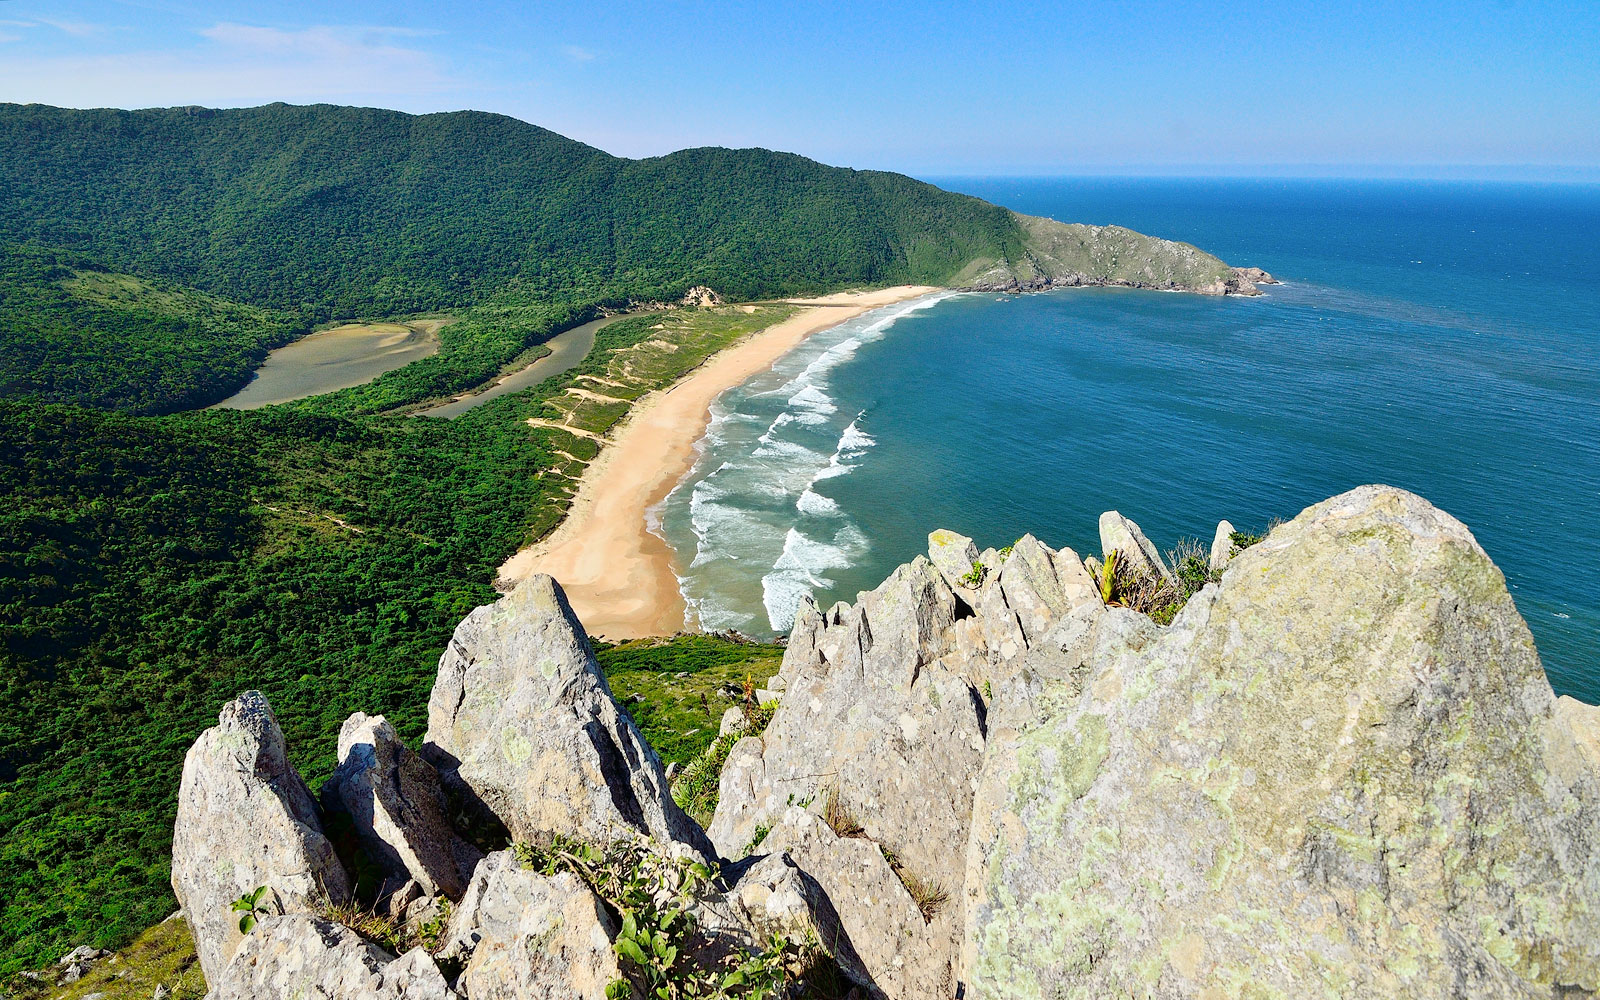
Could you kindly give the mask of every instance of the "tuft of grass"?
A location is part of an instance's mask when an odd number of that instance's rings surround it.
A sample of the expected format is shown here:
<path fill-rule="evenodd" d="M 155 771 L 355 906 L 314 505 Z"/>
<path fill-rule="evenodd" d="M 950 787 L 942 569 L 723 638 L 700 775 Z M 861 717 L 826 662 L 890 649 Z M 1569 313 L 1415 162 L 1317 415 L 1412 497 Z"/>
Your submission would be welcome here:
<path fill-rule="evenodd" d="M 943 909 L 948 902 L 949 898 L 947 891 L 933 881 L 924 881 L 901 866 L 894 871 L 917 905 L 926 923 L 931 921 L 935 915 Z"/>
<path fill-rule="evenodd" d="M 825 790 L 822 817 L 837 836 L 844 838 L 864 837 L 864 828 L 850 809 L 842 801 L 838 788 L 834 786 Z"/>

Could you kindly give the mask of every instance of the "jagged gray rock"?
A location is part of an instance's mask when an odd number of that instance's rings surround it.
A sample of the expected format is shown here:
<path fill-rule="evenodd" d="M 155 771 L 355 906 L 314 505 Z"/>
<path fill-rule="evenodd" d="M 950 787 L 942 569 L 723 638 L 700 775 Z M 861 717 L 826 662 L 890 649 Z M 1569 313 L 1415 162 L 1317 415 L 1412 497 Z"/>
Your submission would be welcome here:
<path fill-rule="evenodd" d="M 1238 548 L 1231 539 L 1236 529 L 1228 520 L 1222 520 L 1218 524 L 1209 553 L 1208 565 L 1212 574 L 1220 573 L 1237 552 Z"/>
<path fill-rule="evenodd" d="M 457 986 L 469 1000 L 518 1000 L 527 996 L 555 1000 L 603 1000 L 606 986 L 621 975 L 611 945 L 617 927 L 593 892 L 569 872 L 548 876 L 523 868 L 509 850 L 488 855 L 478 867 L 457 910 L 452 915 L 441 957 L 466 962 Z"/>
<path fill-rule="evenodd" d="M 385 870 L 387 881 L 377 894 L 382 902 L 407 883 L 421 891 L 397 902 L 401 908 L 423 894 L 459 898 L 482 854 L 454 832 L 438 772 L 404 745 L 386 718 L 356 712 L 342 725 L 338 747 L 339 765 L 320 791 L 326 806 L 350 815 L 367 854 Z"/>
<path fill-rule="evenodd" d="M 1499 573 L 1464 526 L 1411 493 L 1367 486 L 1318 505 L 1239 555 L 1222 584 L 1207 586 L 1166 630 L 1143 626 L 1126 610 L 1103 616 L 1082 670 L 1043 686 L 1032 723 L 993 738 L 973 821 L 962 969 L 975 997 L 1198 997 L 1236 993 L 1244 983 L 1260 995 L 1544 997 L 1600 989 L 1600 837 L 1600 778 L 1552 696 L 1530 638 Z"/>
<path fill-rule="evenodd" d="M 446 1000 L 455 996 L 427 952 L 417 948 L 399 960 L 342 925 L 306 914 L 266 917 L 243 941 L 221 975 L 206 977 L 211 989 L 207 1000 L 276 1000 L 280 998 L 326 998 L 332 1000 Z"/>
<path fill-rule="evenodd" d="M 961 931 L 959 910 L 946 901 L 927 919 L 878 844 L 866 838 L 841 837 L 815 812 L 793 806 L 784 811 L 761 847 L 788 855 L 798 867 L 818 883 L 837 914 L 838 936 L 833 939 L 838 950 L 851 958 L 840 967 L 866 979 L 873 988 L 896 1000 L 943 1000 L 953 995 L 953 963 Z"/>
<path fill-rule="evenodd" d="M 558 584 L 547 575 L 534 575 L 496 603 L 475 609 L 457 628 L 442 658 L 429 704 L 429 725 L 423 755 L 459 790 L 480 800 L 518 839 L 533 840 L 556 832 L 598 844 L 638 832 L 707 856 L 711 850 L 703 832 L 671 799 L 661 763 L 629 718 L 617 708 L 585 634 Z"/>
<path fill-rule="evenodd" d="M 971 538 L 945 529 L 937 529 L 928 535 L 928 556 L 931 563 L 943 576 L 950 587 L 957 591 L 974 589 L 969 579 L 975 564 L 979 564 L 979 550 Z"/>
<path fill-rule="evenodd" d="M 1174 578 L 1155 545 L 1147 538 L 1135 522 L 1115 511 L 1109 511 L 1102 514 L 1099 521 L 1099 531 L 1103 554 L 1108 556 L 1113 551 L 1120 552 L 1125 561 L 1124 566 L 1138 576 L 1147 577 L 1157 576 L 1170 582 Z"/>
<path fill-rule="evenodd" d="M 870 837 L 896 853 L 908 868 L 931 880 L 960 870 L 971 792 L 983 750 L 982 699 L 969 680 L 938 660 L 948 648 L 958 602 L 942 574 L 920 556 L 828 626 L 810 605 L 803 605 L 780 671 L 787 693 L 762 737 L 743 738 L 731 749 L 720 786 L 718 809 L 708 832 L 724 856 L 741 857 L 759 825 L 771 825 L 790 803 L 833 796 L 842 807 L 859 815 Z"/>
<path fill-rule="evenodd" d="M 350 895 L 349 881 L 321 827 L 312 795 L 287 759 L 283 735 L 264 696 L 249 690 L 222 708 L 217 726 L 205 731 L 187 752 L 181 781 L 173 840 L 172 885 L 191 930 L 206 981 L 217 982 L 241 938 L 232 902 L 263 885 L 268 891 L 264 904 L 273 914 L 312 911 L 322 902 L 343 903 Z"/>

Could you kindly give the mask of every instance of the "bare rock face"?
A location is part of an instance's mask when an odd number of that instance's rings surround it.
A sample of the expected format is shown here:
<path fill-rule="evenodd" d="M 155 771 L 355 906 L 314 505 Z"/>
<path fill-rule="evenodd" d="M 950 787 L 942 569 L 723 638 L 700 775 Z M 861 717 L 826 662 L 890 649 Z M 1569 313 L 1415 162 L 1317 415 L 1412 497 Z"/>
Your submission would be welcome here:
<path fill-rule="evenodd" d="M 879 845 L 866 838 L 841 837 L 816 812 L 796 807 L 787 808 L 761 847 L 785 855 L 817 882 L 836 912 L 839 931 L 832 940 L 847 959 L 840 966 L 865 979 L 875 991 L 897 1000 L 932 1000 L 954 996 L 953 958 L 960 935 L 960 911 L 945 901 L 928 920 Z"/>
<path fill-rule="evenodd" d="M 1547 997 L 1600 990 L 1600 778 L 1568 712 L 1558 711 L 1530 638 L 1499 573 L 1464 526 L 1412 494 L 1366 486 L 1318 505 L 1237 556 L 1222 585 L 1206 587 L 1167 629 L 1141 627 L 1129 611 L 1105 616 L 1080 669 L 1041 686 L 1029 722 L 994 738 L 973 822 L 962 971 L 975 997 L 1456 996 Z"/>
<path fill-rule="evenodd" d="M 983 734 L 981 698 L 967 678 L 940 662 L 959 605 L 949 585 L 928 560 L 918 558 L 861 600 L 857 607 L 839 613 L 839 624 L 824 627 L 814 609 L 803 608 L 796 621 L 810 632 L 792 640 L 780 672 L 785 688 L 779 707 L 763 736 L 743 739 L 730 751 L 710 836 L 724 856 L 740 857 L 759 826 L 770 826 L 790 803 L 830 797 L 860 817 L 869 837 L 893 851 L 910 867 L 930 879 L 961 866 L 973 782 L 982 758 Z"/>
<path fill-rule="evenodd" d="M 397 959 L 342 925 L 304 914 L 265 918 L 242 943 L 219 977 L 207 976 L 208 983 L 213 984 L 208 1000 L 265 1000 L 269 998 L 327 998 L 331 1000 L 446 1000 L 454 997 L 433 960 L 419 948 Z"/>
<path fill-rule="evenodd" d="M 1228 520 L 1222 520 L 1218 524 L 1209 553 L 1208 567 L 1213 574 L 1220 573 L 1239 549 L 1233 544 L 1232 536 L 1236 529 Z"/>
<path fill-rule="evenodd" d="M 607 985 L 621 976 L 611 944 L 617 928 L 594 892 L 568 872 L 549 877 L 523 868 L 509 850 L 488 855 L 479 866 L 450 923 L 442 956 L 467 962 L 457 986 L 469 1000 L 518 1000 L 527 996 L 555 1000 L 604 1000 Z"/>
<path fill-rule="evenodd" d="M 660 760 L 616 705 L 586 637 L 557 582 L 537 574 L 496 603 L 478 608 L 459 624 L 441 661 L 429 704 L 429 727 L 423 754 L 451 782 L 480 801 L 519 839 L 534 840 L 557 832 L 596 844 L 639 832 L 707 856 L 711 848 L 700 828 L 672 801 Z"/>
<path fill-rule="evenodd" d="M 1136 574 L 1143 577 L 1158 576 L 1171 582 L 1174 578 L 1172 572 L 1165 564 L 1158 549 L 1144 534 L 1137 524 L 1116 511 L 1109 511 L 1102 514 L 1099 523 L 1099 530 L 1103 554 L 1108 555 L 1114 551 L 1120 552 L 1128 567 Z"/>
<path fill-rule="evenodd" d="M 344 902 L 351 894 L 348 878 L 320 827 L 316 806 L 304 782 L 287 761 L 283 735 L 263 695 L 250 690 L 222 708 L 218 724 L 201 735 L 186 755 L 179 795 L 173 843 L 172 886 L 190 926 L 206 981 L 216 983 L 241 939 L 237 924 L 240 914 L 230 911 L 233 901 L 263 885 L 268 889 L 262 905 L 277 914 L 313 911 L 321 901 Z"/>
<path fill-rule="evenodd" d="M 366 851 L 385 870 L 388 880 L 379 893 L 380 901 L 387 899 L 401 886 L 412 880 L 423 895 L 459 898 L 482 854 L 454 832 L 437 771 L 404 745 L 386 718 L 357 712 L 344 723 L 339 737 L 339 766 L 320 791 L 327 807 L 349 814 Z"/>

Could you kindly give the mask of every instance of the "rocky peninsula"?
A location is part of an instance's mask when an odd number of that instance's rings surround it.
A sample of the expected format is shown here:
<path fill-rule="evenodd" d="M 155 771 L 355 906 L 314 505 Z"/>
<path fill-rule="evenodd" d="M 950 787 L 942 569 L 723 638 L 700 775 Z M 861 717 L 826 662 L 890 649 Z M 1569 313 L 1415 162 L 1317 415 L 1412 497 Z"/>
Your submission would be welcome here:
<path fill-rule="evenodd" d="M 263 697 L 241 694 L 188 753 L 174 834 L 173 885 L 194 933 L 213 1000 L 297 996 L 393 998 L 786 996 L 933 997 L 1570 997 L 1600 989 L 1600 709 L 1553 696 L 1529 633 L 1496 568 L 1464 525 L 1410 492 L 1370 485 L 1315 505 L 1257 542 L 1219 529 L 1208 575 L 1165 626 L 1138 609 L 1144 588 L 1178 572 L 1148 554 L 1137 525 L 1118 514 L 1101 519 L 1103 553 L 1086 558 L 1027 537 L 998 552 L 949 532 L 853 605 L 802 606 L 778 675 L 724 726 L 716 808 L 705 830 L 679 806 L 662 764 L 613 697 L 559 584 L 540 574 L 464 619 L 441 659 L 423 746 L 405 747 L 382 718 L 354 715 L 339 738 L 339 769 L 316 799 L 285 761 L 283 735 Z"/>

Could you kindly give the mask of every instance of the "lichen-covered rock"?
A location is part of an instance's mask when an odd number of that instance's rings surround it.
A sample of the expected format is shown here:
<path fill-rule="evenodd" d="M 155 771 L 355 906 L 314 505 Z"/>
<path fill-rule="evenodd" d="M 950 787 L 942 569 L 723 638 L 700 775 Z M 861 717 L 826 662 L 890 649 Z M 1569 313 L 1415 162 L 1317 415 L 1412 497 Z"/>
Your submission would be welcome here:
<path fill-rule="evenodd" d="M 709 832 L 718 849 L 727 857 L 741 857 L 759 827 L 771 825 L 790 804 L 831 797 L 860 818 L 868 836 L 892 851 L 921 878 L 948 880 L 962 869 L 973 782 L 981 763 L 984 741 L 982 698 L 969 679 L 938 661 L 951 647 L 957 600 L 941 574 L 920 556 L 843 614 L 840 624 L 826 626 L 805 607 L 798 619 L 807 629 L 806 638 L 788 649 L 781 669 L 788 690 L 762 737 L 741 739 L 732 749 L 720 783 L 719 804 Z"/>
<path fill-rule="evenodd" d="M 338 747 L 339 765 L 320 791 L 325 806 L 349 815 L 368 855 L 383 868 L 388 880 L 378 893 L 380 901 L 388 899 L 398 888 L 412 881 L 421 895 L 459 898 L 482 854 L 454 832 L 438 772 L 404 745 L 385 717 L 356 712 L 342 725 Z M 414 896 L 396 902 L 404 907 Z"/>
<path fill-rule="evenodd" d="M 703 833 L 671 799 L 662 765 L 629 718 L 617 708 L 587 639 L 558 584 L 546 575 L 535 575 L 494 604 L 477 608 L 461 622 L 441 659 L 429 706 L 429 726 L 423 754 L 460 792 L 476 798 L 519 839 L 531 840 L 557 833 L 598 844 L 639 832 L 706 856 L 711 849 Z"/>
<path fill-rule="evenodd" d="M 1030 645 L 1038 642 L 1060 618 L 1085 605 L 1101 606 L 1097 588 L 1078 556 L 1072 549 L 1050 550 L 1030 534 L 1019 539 L 1002 561 L 997 580 L 1006 607 L 1014 613 L 1020 629 Z"/>
<path fill-rule="evenodd" d="M 268 890 L 261 906 L 275 914 L 313 911 L 325 900 L 340 904 L 350 896 L 349 881 L 321 827 L 313 797 L 287 759 L 283 735 L 264 696 L 249 690 L 222 708 L 217 726 L 205 731 L 187 752 L 179 792 L 173 841 L 172 886 L 191 929 L 206 981 L 216 983 L 241 937 L 231 903 L 263 886 Z"/>
<path fill-rule="evenodd" d="M 1222 519 L 1218 524 L 1209 553 L 1208 568 L 1213 575 L 1220 573 L 1226 566 L 1238 550 L 1232 539 L 1235 529 L 1231 522 Z"/>
<path fill-rule="evenodd" d="M 934 909 L 928 920 L 879 845 L 866 838 L 840 837 L 817 813 L 796 806 L 785 809 L 761 849 L 786 854 L 798 868 L 816 881 L 832 905 L 838 930 L 832 939 L 837 950 L 849 959 L 840 961 L 842 969 L 893 1000 L 944 1000 L 955 995 L 952 967 L 960 936 L 960 911 L 948 900 Z"/>
<path fill-rule="evenodd" d="M 1135 522 L 1115 511 L 1109 511 L 1102 514 L 1099 521 L 1099 532 L 1103 554 L 1108 555 L 1114 551 L 1121 553 L 1125 568 L 1142 577 L 1158 576 L 1171 582 L 1174 578 L 1155 545 L 1147 538 Z"/>
<path fill-rule="evenodd" d="M 469 1000 L 517 1000 L 527 997 L 555 1000 L 603 1000 L 607 985 L 621 976 L 611 944 L 617 928 L 593 892 L 569 872 L 548 876 L 523 868 L 509 850 L 487 855 L 478 867 L 461 902 L 451 919 L 441 957 L 466 962 L 457 987 Z"/>
<path fill-rule="evenodd" d="M 928 559 L 943 576 L 950 587 L 956 590 L 973 588 L 978 581 L 972 578 L 975 564 L 979 564 L 979 551 L 971 538 L 945 529 L 938 529 L 928 535 Z"/>
<path fill-rule="evenodd" d="M 213 985 L 208 1000 L 282 1000 L 289 997 L 310 1000 L 446 1000 L 455 996 L 427 952 L 417 948 L 399 960 L 346 927 L 305 913 L 264 918 L 244 940 L 224 970 L 206 980 Z"/>
<path fill-rule="evenodd" d="M 1275 996 L 1546 997 L 1587 994 L 1600 987 L 1600 779 L 1568 712 L 1559 713 L 1531 640 L 1499 573 L 1464 526 L 1415 496 L 1392 488 L 1365 487 L 1317 505 L 1234 558 L 1222 585 L 1207 586 L 1166 629 L 1139 626 L 1125 610 L 1103 616 L 1080 668 L 1040 687 L 1026 722 L 994 733 L 973 821 L 962 972 L 976 998 Z"/>

